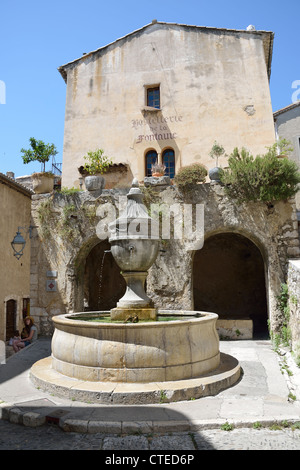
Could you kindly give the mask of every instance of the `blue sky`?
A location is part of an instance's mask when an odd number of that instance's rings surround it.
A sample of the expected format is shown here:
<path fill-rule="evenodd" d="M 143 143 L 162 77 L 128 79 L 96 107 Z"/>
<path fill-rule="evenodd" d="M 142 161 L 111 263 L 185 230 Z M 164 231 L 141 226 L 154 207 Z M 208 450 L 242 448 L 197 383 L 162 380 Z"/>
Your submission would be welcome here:
<path fill-rule="evenodd" d="M 250 24 L 254 24 L 257 30 L 273 31 L 275 35 L 270 86 L 272 103 L 274 111 L 291 104 L 293 94 L 299 89 L 298 99 L 300 96 L 300 85 L 293 89 L 291 84 L 298 80 L 300 84 L 299 47 L 299 35 L 300 1 L 296 0 L 252 0 L 248 2 L 233 0 L 154 0 L 147 2 L 132 0 L 87 0 L 83 1 L 71 0 L 56 0 L 46 1 L 28 0 L 0 1 L 0 172 L 13 171 L 17 177 L 41 170 L 38 163 L 23 164 L 20 151 L 22 147 L 29 148 L 29 138 L 33 137 L 56 145 L 59 153 L 56 158 L 57 162 L 62 162 L 66 85 L 56 68 L 79 57 L 84 53 L 97 49 L 149 23 L 154 19 L 165 22 L 173 22 L 201 26 L 208 26 L 235 29 L 245 29 Z"/>

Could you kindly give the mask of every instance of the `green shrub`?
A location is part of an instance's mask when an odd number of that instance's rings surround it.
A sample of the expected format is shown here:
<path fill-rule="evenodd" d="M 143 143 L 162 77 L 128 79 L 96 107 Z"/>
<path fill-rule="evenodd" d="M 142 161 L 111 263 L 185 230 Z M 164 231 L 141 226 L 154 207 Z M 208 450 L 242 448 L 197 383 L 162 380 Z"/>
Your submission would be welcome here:
<path fill-rule="evenodd" d="M 198 183 L 204 182 L 207 175 L 207 171 L 205 167 L 199 163 L 195 163 L 181 168 L 175 176 L 174 180 L 176 185 L 181 189 L 189 187 Z"/>
<path fill-rule="evenodd" d="M 251 201 L 260 201 L 269 205 L 278 200 L 286 200 L 295 195 L 298 189 L 297 185 L 300 183 L 300 175 L 296 163 L 286 158 L 277 158 L 276 153 L 276 145 L 270 147 L 265 155 L 254 158 L 245 148 L 241 149 L 235 148 L 228 160 L 228 168 L 224 170 L 221 175 L 221 181 L 225 186 L 225 190 L 228 196 L 236 199 L 239 203 Z"/>
<path fill-rule="evenodd" d="M 279 331 L 280 344 L 283 344 L 285 346 L 289 346 L 291 339 L 291 331 L 289 326 L 290 314 L 290 309 L 288 303 L 289 298 L 289 294 L 288 285 L 284 283 L 281 284 L 281 289 L 280 293 L 277 297 L 277 306 L 281 313 L 281 323 L 282 321 L 280 332 Z"/>

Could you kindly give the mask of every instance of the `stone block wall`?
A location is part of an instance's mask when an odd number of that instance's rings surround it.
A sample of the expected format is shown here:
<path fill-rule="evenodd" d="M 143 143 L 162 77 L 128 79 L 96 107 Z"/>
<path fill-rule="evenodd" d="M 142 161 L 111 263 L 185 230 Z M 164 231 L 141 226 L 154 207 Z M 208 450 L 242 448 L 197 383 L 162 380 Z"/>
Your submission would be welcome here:
<path fill-rule="evenodd" d="M 87 257 L 99 243 L 107 243 L 107 223 L 115 219 L 119 209 L 126 203 L 127 189 L 104 190 L 101 194 L 94 194 L 84 191 L 71 194 L 54 193 L 54 195 L 33 196 L 32 207 L 33 225 L 38 226 L 32 244 L 31 275 L 31 313 L 34 317 L 42 334 L 51 334 L 53 330 L 51 318 L 55 315 L 70 312 L 81 311 L 86 308 L 86 281 Z M 162 203 L 162 209 L 176 204 L 202 205 L 204 210 L 204 241 L 215 234 L 232 233 L 241 235 L 252 241 L 260 251 L 264 262 L 268 316 L 272 330 L 280 329 L 281 319 L 277 309 L 277 297 L 280 291 L 281 283 L 286 282 L 289 258 L 299 258 L 300 253 L 297 226 L 297 218 L 294 201 L 278 202 L 271 208 L 261 203 L 251 203 L 238 206 L 225 196 L 224 189 L 220 185 L 200 184 L 192 192 L 183 194 L 174 186 L 169 186 L 161 191 L 154 191 L 150 188 L 143 188 L 148 209 L 152 203 Z M 193 289 L 193 263 L 196 247 L 188 243 L 184 237 L 166 239 L 162 237 L 160 251 L 156 261 L 149 271 L 147 282 L 147 291 L 157 308 L 194 310 Z M 182 220 L 174 221 L 177 229 L 184 226 Z M 100 267 L 101 259 L 94 265 Z M 91 267 L 88 275 L 93 276 Z M 104 282 L 114 282 L 111 278 Z M 160 216 L 165 217 L 163 209 Z"/>
<path fill-rule="evenodd" d="M 290 318 L 289 323 L 291 331 L 292 339 L 291 337 L 292 345 L 292 349 L 300 359 L 300 260 L 289 260 L 288 277 L 289 304 Z"/>

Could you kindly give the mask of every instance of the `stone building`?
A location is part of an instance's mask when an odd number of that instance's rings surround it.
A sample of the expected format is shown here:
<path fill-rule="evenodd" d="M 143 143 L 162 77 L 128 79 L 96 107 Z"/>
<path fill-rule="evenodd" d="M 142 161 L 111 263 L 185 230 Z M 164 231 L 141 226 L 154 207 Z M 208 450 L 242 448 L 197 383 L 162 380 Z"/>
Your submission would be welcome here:
<path fill-rule="evenodd" d="M 262 153 L 276 141 L 269 89 L 273 38 L 272 32 L 250 30 L 240 31 L 154 22 L 145 27 L 59 68 L 67 84 L 62 180 L 62 187 L 83 189 L 80 170 L 84 163 L 83 156 L 89 151 L 102 147 L 122 176 L 109 176 L 107 188 L 102 191 L 83 191 L 32 196 L 32 223 L 38 227 L 32 240 L 31 279 L 31 311 L 42 334 L 51 334 L 53 330 L 51 319 L 56 314 L 92 310 L 108 310 L 114 307 L 124 291 L 124 281 L 109 251 L 107 223 L 118 216 L 133 176 L 143 183 L 153 158 L 166 163 L 168 175 L 172 178 L 179 168 L 194 162 L 200 162 L 209 169 L 216 165 L 208 154 L 215 140 L 230 153 L 234 147 L 247 147 L 254 155 Z M 168 309 L 203 310 L 216 312 L 219 316 L 218 327 L 220 335 L 246 339 L 266 332 L 269 324 L 273 331 L 279 330 L 283 320 L 277 306 L 277 298 L 289 272 L 289 259 L 299 259 L 300 253 L 295 200 L 276 202 L 272 207 L 261 203 L 236 204 L 227 197 L 221 185 L 209 183 L 208 178 L 205 183 L 196 185 L 192 191 L 183 194 L 175 184 L 143 188 L 147 205 L 158 203 L 166 207 L 177 205 L 203 206 L 204 247 L 191 246 L 185 237 L 162 237 L 160 253 L 147 278 L 147 291 L 157 307 Z M 173 231 L 185 226 L 180 216 L 173 224 Z M 219 163 L 226 167 L 226 156 Z M 161 209 L 162 218 L 167 217 Z"/>
<path fill-rule="evenodd" d="M 215 141 L 222 145 L 228 154 L 236 147 L 247 147 L 255 155 L 265 151 L 265 147 L 273 144 L 275 139 L 273 118 L 269 88 L 274 33 L 265 31 L 220 29 L 159 22 L 155 21 L 128 35 L 60 67 L 59 71 L 67 84 L 62 175 L 62 187 L 79 187 L 79 169 L 84 163 L 83 156 L 89 151 L 102 148 L 115 164 L 127 164 L 130 176 L 142 181 L 149 173 L 152 160 L 163 161 L 167 167 L 167 174 L 173 177 L 180 167 L 196 162 L 204 164 L 208 169 L 215 166 L 215 161 L 210 158 L 209 153 Z M 226 157 L 218 162 L 226 167 Z"/>
<path fill-rule="evenodd" d="M 300 170 L 300 100 L 279 110 L 274 113 L 275 130 L 277 138 L 284 138 L 290 142 L 293 149 L 289 154 L 289 158 L 293 160 L 297 164 Z M 296 196 L 296 201 L 297 209 L 300 213 L 300 192 Z"/>
<path fill-rule="evenodd" d="M 29 312 L 30 286 L 30 241 L 28 231 L 31 224 L 31 200 L 32 192 L 11 178 L 1 173 L 0 174 L 0 231 L 1 235 L 0 254 L 1 263 L 0 274 L 0 341 L 6 341 L 13 335 L 16 329 L 22 330 L 23 326 L 23 316 Z M 26 244 L 21 258 L 17 259 L 14 254 L 11 244 L 16 234 L 19 227 L 21 227 L 20 232 L 25 240 Z"/>

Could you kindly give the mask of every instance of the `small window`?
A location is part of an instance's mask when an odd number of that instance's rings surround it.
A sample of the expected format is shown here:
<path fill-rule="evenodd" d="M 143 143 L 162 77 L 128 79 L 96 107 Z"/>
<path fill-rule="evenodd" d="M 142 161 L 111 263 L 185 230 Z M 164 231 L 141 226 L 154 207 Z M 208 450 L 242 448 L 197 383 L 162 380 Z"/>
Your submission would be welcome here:
<path fill-rule="evenodd" d="M 147 88 L 147 106 L 152 107 L 158 109 L 160 109 L 160 88 L 158 87 Z"/>
<path fill-rule="evenodd" d="M 172 149 L 168 149 L 163 152 L 162 161 L 166 168 L 165 173 L 165 175 L 169 176 L 170 178 L 174 178 L 175 174 L 175 157 L 174 150 Z"/>
<path fill-rule="evenodd" d="M 157 153 L 155 150 L 151 150 L 146 153 L 145 162 L 146 170 L 145 172 L 147 177 L 150 176 L 152 176 L 152 165 L 157 161 L 158 157 Z"/>

